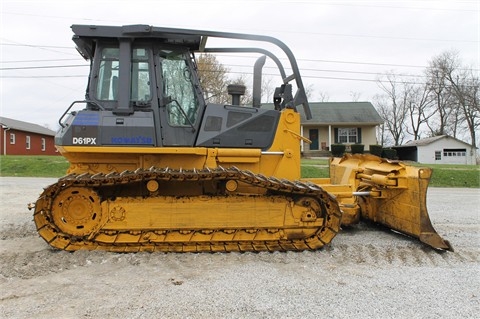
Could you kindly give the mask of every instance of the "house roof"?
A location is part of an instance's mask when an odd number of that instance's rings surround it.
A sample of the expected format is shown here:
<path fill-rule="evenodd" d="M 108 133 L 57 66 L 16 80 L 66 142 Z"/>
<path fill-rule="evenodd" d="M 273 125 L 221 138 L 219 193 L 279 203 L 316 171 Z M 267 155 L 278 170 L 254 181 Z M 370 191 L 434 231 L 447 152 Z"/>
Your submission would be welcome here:
<path fill-rule="evenodd" d="M 298 110 L 301 115 L 302 123 L 309 124 L 366 124 L 375 125 L 382 124 L 384 121 L 370 102 L 311 102 L 310 106 L 312 114 L 312 119 L 306 120 L 303 109 L 299 108 Z"/>
<path fill-rule="evenodd" d="M 312 115 L 312 119 L 308 120 L 306 118 L 303 108 L 297 108 L 297 110 L 300 114 L 302 124 L 308 124 L 333 125 L 337 124 L 341 125 L 350 124 L 377 125 L 384 123 L 384 121 L 370 102 L 309 102 Z M 274 107 L 272 103 L 264 103 L 261 108 L 272 108 Z"/>
<path fill-rule="evenodd" d="M 463 144 L 470 146 L 472 146 L 471 145 L 463 141 L 457 139 L 448 135 L 438 135 L 440 136 L 436 136 L 422 139 L 418 140 L 410 141 L 402 145 L 395 146 L 392 148 L 403 148 L 421 146 L 425 146 L 433 143 L 439 140 L 444 139 L 451 139 Z"/>
<path fill-rule="evenodd" d="M 34 133 L 51 136 L 55 136 L 55 131 L 53 131 L 40 125 L 21 121 L 4 117 L 0 117 L 0 124 L 4 127 L 5 127 L 21 131 L 29 132 Z"/>

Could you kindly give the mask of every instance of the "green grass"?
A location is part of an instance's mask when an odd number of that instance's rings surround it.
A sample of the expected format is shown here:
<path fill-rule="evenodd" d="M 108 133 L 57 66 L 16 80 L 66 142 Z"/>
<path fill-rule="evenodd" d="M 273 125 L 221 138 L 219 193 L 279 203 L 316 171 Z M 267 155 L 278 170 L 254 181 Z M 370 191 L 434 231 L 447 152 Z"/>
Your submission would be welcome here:
<path fill-rule="evenodd" d="M 19 156 L 10 155 L 6 156 L 0 156 L 0 176 L 37 177 L 59 177 L 64 176 L 69 165 L 67 161 L 61 156 Z M 460 165 L 418 164 L 414 163 L 413 165 L 433 168 L 433 171 L 430 186 L 435 187 L 457 187 L 480 188 L 480 165 Z M 301 173 L 302 177 L 309 178 L 318 177 L 322 178 L 329 177 L 328 159 L 302 159 Z"/>
<path fill-rule="evenodd" d="M 431 180 L 429 185 L 432 187 L 457 187 L 480 188 L 480 165 L 458 165 L 436 164 L 428 164 L 408 163 L 411 165 L 419 167 L 428 167 L 433 169 Z M 324 177 L 329 177 L 328 160 L 326 159 L 302 159 L 302 164 L 301 171 L 302 177 L 308 178 L 317 177 L 323 178 Z"/>
<path fill-rule="evenodd" d="M 459 165 L 433 164 L 429 165 L 413 164 L 416 166 L 426 166 L 432 168 L 433 171 L 430 183 L 430 186 L 441 187 L 457 187 L 480 188 L 480 165 Z"/>
<path fill-rule="evenodd" d="M 301 176 L 305 178 L 328 178 L 329 176 L 329 163 L 327 159 L 302 159 L 301 170 Z"/>
<path fill-rule="evenodd" d="M 61 156 L 39 156 L 3 155 L 0 158 L 0 176 L 34 177 L 60 177 L 64 175 L 69 166 L 68 162 Z"/>

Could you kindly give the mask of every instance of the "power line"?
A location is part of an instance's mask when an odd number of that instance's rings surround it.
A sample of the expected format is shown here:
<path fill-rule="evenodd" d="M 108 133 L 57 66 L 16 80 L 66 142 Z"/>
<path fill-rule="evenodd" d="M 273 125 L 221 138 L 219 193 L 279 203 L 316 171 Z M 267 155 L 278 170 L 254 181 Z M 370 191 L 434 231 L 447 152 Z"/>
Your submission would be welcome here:
<path fill-rule="evenodd" d="M 19 46 L 26 47 L 45 48 L 54 48 L 69 49 L 73 49 L 73 47 L 69 46 L 56 46 L 38 45 L 27 44 L 11 43 L 0 43 L 0 46 Z"/>
<path fill-rule="evenodd" d="M 325 79 L 334 80 L 369 82 L 377 82 L 390 83 L 387 81 L 383 81 L 379 79 L 371 79 L 359 78 L 343 77 L 321 76 L 310 75 L 303 73 L 304 71 L 321 72 L 333 73 L 356 74 L 380 76 L 385 76 L 386 73 L 371 72 L 344 70 L 318 69 L 313 68 L 302 68 L 303 78 Z M 1 68 L 0 70 L 5 71 L 19 70 L 38 69 L 72 68 L 73 67 L 89 67 L 88 63 L 80 65 L 57 65 L 41 66 Z M 51 78 L 74 77 L 85 77 L 88 75 L 33 75 L 11 76 L 6 76 L 4 75 L 0 78 Z M 423 78 L 427 77 L 423 75 L 403 74 L 394 74 L 400 77 Z M 227 71 L 230 74 L 251 74 L 251 72 Z M 396 81 L 407 84 L 426 84 L 421 82 L 403 81 Z M 226 64 L 227 67 L 231 66 L 238 67 L 251 67 L 251 65 L 244 65 Z M 341 63 L 352 63 L 356 64 L 356 62 L 338 61 L 334 61 Z M 263 75 L 278 76 L 278 74 L 270 74 L 266 73 Z M 327 61 L 325 60 L 307 60 L 310 61 Z M 267 67 L 269 69 L 278 69 L 275 67 Z M 216 71 L 204 70 L 203 71 L 214 72 Z M 375 64 L 378 65 L 387 65 L 385 64 Z M 359 63 L 363 65 L 368 63 Z M 373 64 L 372 62 L 367 64 Z"/>
<path fill-rule="evenodd" d="M 383 76 L 386 74 L 382 73 L 367 72 L 355 71 L 333 70 L 313 69 L 302 69 L 302 71 L 325 72 L 335 73 L 358 74 L 368 75 Z M 6 71 L 11 70 L 38 69 L 64 68 L 75 67 L 87 67 L 90 65 L 62 65 L 60 66 L 52 66 L 30 67 L 6 68 L 0 68 L 0 70 Z M 340 78 L 323 76 L 319 76 L 307 75 L 303 74 L 302 77 L 305 78 L 333 79 L 339 80 L 366 81 L 379 82 L 376 80 L 367 79 L 349 78 Z M 4 76 L 1 78 L 30 78 L 53 77 L 72 77 L 68 75 L 63 76 L 61 75 L 50 76 L 48 75 L 39 76 L 31 75 L 33 76 Z M 396 76 L 405 77 L 421 77 L 419 78 L 426 77 L 422 75 L 400 74 L 395 74 Z M 227 71 L 227 73 L 234 74 L 245 74 L 251 72 Z M 231 65 L 229 66 L 244 67 L 250 67 L 245 65 Z M 278 76 L 278 74 L 270 74 L 266 73 L 263 75 Z M 203 70 L 203 72 L 215 72 L 217 71 Z M 265 67 L 271 69 L 277 69 L 274 67 Z"/>
<path fill-rule="evenodd" d="M 402 67 L 417 68 L 426 68 L 426 66 L 414 65 L 397 64 L 379 63 L 367 62 L 349 61 L 333 60 L 311 59 L 297 59 L 300 63 L 301 61 L 312 62 L 329 63 L 346 64 L 362 65 L 385 66 Z M 74 58 L 70 59 L 56 59 L 34 60 L 27 60 L 5 61 L 0 61 L 0 63 L 25 63 L 48 62 L 66 61 L 73 60 L 82 60 L 79 58 L 77 59 Z M 243 55 L 234 55 L 216 54 L 219 56 L 229 57 L 246 58 L 256 59 L 256 57 L 249 56 Z M 243 65 L 226 64 L 233 66 L 241 66 Z M 33 46 L 32 44 L 27 46 Z M 41 47 L 40 45 L 35 47 Z M 282 58 L 279 59 L 282 60 Z"/>
<path fill-rule="evenodd" d="M 345 64 L 362 65 L 385 66 L 403 67 L 416 68 L 428 68 L 425 66 L 413 65 L 380 63 L 364 62 L 346 61 L 332 60 L 310 59 L 297 59 L 297 61 L 317 62 L 322 63 L 330 63 Z M 24 67 L 0 68 L 0 70 L 11 70 L 30 69 L 53 68 L 57 67 L 62 68 L 66 67 L 89 66 L 89 64 L 82 65 L 70 65 L 48 66 Z M 46 60 L 28 60 L 6 61 L 1 61 L 1 63 L 27 63 L 46 62 L 69 61 L 76 60 L 80 59 L 48 59 Z M 382 74 L 380 73 L 376 73 L 356 71 L 327 70 L 321 69 L 301 68 L 301 70 L 329 72 L 344 72 L 348 73 L 371 74 Z M 230 66 L 237 67 L 251 67 L 251 65 L 223 64 L 228 67 Z M 397 74 L 403 76 L 411 76 L 416 77 L 420 75 L 409 75 Z M 253 58 L 246 56 L 241 56 L 237 55 L 236 57 L 247 58 Z M 276 67 L 271 67 L 267 66 L 264 68 L 271 68 L 276 69 Z M 476 71 L 479 69 L 471 69 Z"/>
<path fill-rule="evenodd" d="M 293 32 L 290 30 L 285 30 L 281 31 L 277 30 L 263 30 L 270 32 L 281 32 L 282 34 L 289 33 L 309 34 L 327 36 L 351 37 L 366 38 L 373 38 L 397 40 L 431 41 L 450 42 L 478 43 L 478 40 L 443 39 L 423 38 L 400 37 L 386 36 L 369 35 L 347 34 L 326 33 L 310 32 Z M 346 4 L 318 3 L 322 5 L 342 6 L 351 7 L 384 8 L 399 9 L 430 10 L 438 10 L 452 12 L 452 11 L 463 12 L 469 12 L 478 13 L 479 9 L 445 9 L 436 7 L 432 8 L 422 7 L 412 7 L 384 5 L 385 6 L 358 4 Z M 19 15 L 24 16 L 32 16 L 44 18 L 73 19 L 63 16 L 51 16 L 23 13 L 7 12 L 3 12 L 3 14 Z M 75 17 L 74 19 L 78 20 L 92 21 L 117 22 L 117 20 L 88 19 Z M 315 0 L 314 3 L 318 4 Z"/>
<path fill-rule="evenodd" d="M 43 78 L 66 78 L 85 77 L 89 77 L 86 75 L 57 75 L 59 76 L 51 75 L 45 75 L 43 76 L 0 76 L 0 78 L 17 78 L 24 79 L 28 78 L 32 79 Z M 344 80 L 351 81 L 374 82 L 381 82 L 390 83 L 387 81 L 381 81 L 369 79 L 347 78 L 329 77 L 321 76 L 317 76 L 305 75 L 301 77 L 304 78 L 326 79 L 335 80 Z M 233 74 L 244 74 L 246 73 L 240 72 L 228 72 L 226 73 Z M 279 76 L 276 74 L 265 74 L 263 75 L 275 76 Z M 416 83 L 412 82 L 409 84 L 423 84 L 421 83 Z M 410 82 L 401 82 L 403 83 L 407 83 L 408 84 Z M 211 72 L 216 72 L 214 71 L 208 71 Z"/>
<path fill-rule="evenodd" d="M 347 64 L 381 66 L 396 67 L 419 68 L 426 68 L 426 66 L 416 65 L 401 64 L 381 63 L 368 62 L 348 61 L 334 60 L 312 59 L 304 59 L 298 58 L 297 61 L 328 63 Z M 74 49 L 74 46 L 54 46 L 44 45 L 30 44 L 20 43 L 6 39 L 0 38 L 7 41 L 13 42 L 15 43 L 0 43 L 0 45 L 15 46 L 23 46 L 37 48 L 55 52 L 59 52 L 52 50 L 47 50 L 53 48 L 68 49 Z M 230 57 L 245 58 L 254 58 L 256 57 L 244 55 L 226 54 L 215 54 L 218 56 Z M 28 60 L 26 61 L 6 61 L 1 63 L 11 63 L 15 62 L 24 63 L 29 63 L 34 61 L 32 60 Z M 67 59 L 58 59 L 58 61 L 65 60 L 69 60 Z M 280 60 L 285 60 L 287 59 L 280 58 Z M 66 54 L 65 52 L 61 52 L 62 54 Z M 478 41 L 472 41 L 475 42 L 480 42 Z M 51 61 L 55 61 L 55 60 L 49 60 Z M 44 60 L 45 61 L 50 61 L 48 60 Z"/>
<path fill-rule="evenodd" d="M 348 73 L 357 74 L 372 75 L 381 76 L 386 74 L 384 73 L 374 72 L 358 71 L 340 70 L 324 69 L 304 68 L 299 69 L 302 73 L 306 71 L 320 72 L 337 73 Z M 405 74 L 399 74 L 395 73 L 396 76 L 407 77 L 426 77 L 425 75 Z M 243 65 L 227 64 L 223 64 L 227 67 L 239 67 L 250 68 L 253 66 L 249 65 Z M 278 68 L 274 66 L 265 66 L 264 69 L 270 69 L 277 70 Z"/>
<path fill-rule="evenodd" d="M 6 71 L 7 70 L 16 70 L 35 69 L 42 69 L 61 68 L 82 67 L 89 67 L 89 65 L 58 65 L 56 66 L 40 66 L 22 67 L 14 67 L 0 68 L 0 70 Z"/>
<path fill-rule="evenodd" d="M 21 67 L 14 67 L 0 68 L 0 70 L 5 71 L 21 70 L 42 69 L 68 68 L 77 67 L 89 67 L 89 65 L 58 65 L 56 66 L 43 66 Z M 306 71 L 319 72 L 338 73 L 357 74 L 370 75 L 381 76 L 385 75 L 384 73 L 372 72 L 355 71 L 341 70 L 317 69 L 307 68 L 303 68 L 302 72 Z M 422 75 L 403 74 L 394 74 L 401 77 L 426 77 Z M 230 67 L 232 66 L 237 67 L 252 67 L 249 65 L 232 65 L 228 64 L 225 66 Z M 274 67 L 264 67 L 267 69 L 277 69 Z M 233 72 L 229 71 L 228 73 L 243 73 L 241 72 Z M 212 71 L 206 70 L 208 72 L 216 72 Z M 304 74 L 303 77 L 307 77 Z"/>
<path fill-rule="evenodd" d="M 51 59 L 33 60 L 22 60 L 4 61 L 0 61 L 0 63 L 28 63 L 47 62 L 52 62 L 65 61 L 84 60 L 80 58 L 66 58 L 64 59 Z"/>
<path fill-rule="evenodd" d="M 303 61 L 310 62 L 329 63 L 344 64 L 365 65 L 376 66 L 395 67 L 418 68 L 426 69 L 428 66 L 417 65 L 399 64 L 380 63 L 368 62 L 348 61 L 334 60 L 312 59 L 307 59 L 297 58 L 296 61 L 299 62 Z M 257 57 L 242 55 L 235 55 L 217 54 L 218 56 L 229 57 L 245 58 L 256 59 Z M 279 58 L 282 60 L 287 61 L 287 58 Z M 476 71 L 480 71 L 480 69 L 470 69 Z M 467 70 L 465 69 L 458 69 L 461 70 Z M 302 70 L 305 68 L 299 68 Z"/>
<path fill-rule="evenodd" d="M 395 81 L 391 82 L 391 81 L 380 80 L 357 78 L 345 78 L 337 77 L 317 76 L 305 75 L 301 77 L 304 78 L 320 79 L 329 80 L 351 81 L 362 82 L 385 83 L 403 84 L 418 85 L 426 85 L 429 83 L 423 82 L 401 81 Z M 27 78 L 31 79 L 48 78 L 86 78 L 86 75 L 72 75 L 58 76 L 54 76 L 48 75 L 50 76 L 0 76 L 0 78 L 9 78 L 13 79 L 16 78 L 23 79 Z M 246 74 L 241 72 L 227 72 L 233 74 Z M 277 74 L 264 74 L 271 76 L 277 76 Z M 210 71 L 213 72 L 215 71 Z"/>
<path fill-rule="evenodd" d="M 46 51 L 64 54 L 71 55 L 78 55 L 74 53 L 69 53 L 61 51 L 55 50 L 52 48 L 56 48 L 51 46 L 33 45 L 29 44 L 21 43 L 4 38 L 0 38 L 2 40 L 11 42 L 13 43 L 0 43 L 0 45 L 4 45 L 21 46 L 25 46 L 35 48 Z M 71 49 L 74 47 L 56 47 L 59 48 L 66 48 Z"/>
<path fill-rule="evenodd" d="M 344 64 L 358 64 L 363 65 L 384 66 L 404 67 L 415 68 L 426 68 L 426 66 L 413 65 L 399 64 L 376 63 L 370 62 L 363 62 L 345 61 L 331 60 L 311 59 L 299 59 L 299 61 L 321 62 L 333 63 Z"/>
<path fill-rule="evenodd" d="M 303 61 L 308 62 L 329 63 L 344 64 L 365 65 L 378 66 L 395 67 L 418 68 L 427 68 L 427 66 L 417 65 L 400 64 L 384 63 L 364 62 L 352 61 L 330 60 L 318 59 L 304 59 L 300 58 L 296 60 L 299 62 Z M 0 45 L 15 46 L 23 46 L 36 48 L 54 52 L 60 52 L 53 50 L 48 50 L 53 48 L 68 49 L 74 49 L 74 46 L 52 46 L 20 43 L 6 39 L 1 39 L 9 41 L 16 43 L 0 43 Z M 14 61 L 0 61 L 2 63 L 33 63 L 36 61 L 40 62 L 47 61 L 53 61 L 76 60 L 74 59 L 58 59 L 54 60 L 36 60 Z M 215 54 L 218 56 L 230 57 L 245 58 L 256 58 L 254 57 L 245 55 L 225 54 Z M 287 59 L 280 58 L 280 60 L 285 60 Z M 68 53 L 62 52 L 63 55 Z M 478 69 L 474 69 L 472 70 L 479 71 Z"/>
<path fill-rule="evenodd" d="M 28 79 L 47 78 L 74 78 L 83 77 L 85 78 L 89 76 L 87 75 L 53 75 L 35 76 L 15 76 L 17 75 L 11 76 L 6 76 L 2 75 L 0 78 L 5 79 L 12 79 L 17 78 L 24 79 Z"/>
<path fill-rule="evenodd" d="M 390 66 L 399 67 L 420 68 L 426 68 L 426 66 L 415 65 L 401 64 L 376 63 L 372 62 L 345 61 L 337 60 L 310 59 L 296 58 L 297 62 L 305 61 L 306 62 L 316 62 L 327 63 L 350 64 L 368 65 L 377 66 Z M 216 54 L 217 56 L 230 57 L 245 58 L 256 59 L 257 57 L 250 56 L 244 55 L 237 55 L 231 54 L 233 55 L 221 54 Z M 288 59 L 280 58 L 280 60 L 282 60 L 286 61 Z"/>
<path fill-rule="evenodd" d="M 426 82 L 406 81 L 400 80 L 394 81 L 378 79 L 353 78 L 336 77 L 322 76 L 306 75 L 302 75 L 303 80 L 304 79 L 308 78 L 317 79 L 336 80 L 349 81 L 366 82 L 385 83 L 404 84 L 415 85 L 425 85 L 430 84 Z M 233 74 L 240 74 L 244 75 L 245 73 L 246 72 L 242 72 L 230 71 L 226 73 Z M 269 74 L 267 73 L 263 75 L 274 76 L 279 76 L 279 74 Z M 209 72 L 219 72 L 217 71 L 206 71 Z"/>

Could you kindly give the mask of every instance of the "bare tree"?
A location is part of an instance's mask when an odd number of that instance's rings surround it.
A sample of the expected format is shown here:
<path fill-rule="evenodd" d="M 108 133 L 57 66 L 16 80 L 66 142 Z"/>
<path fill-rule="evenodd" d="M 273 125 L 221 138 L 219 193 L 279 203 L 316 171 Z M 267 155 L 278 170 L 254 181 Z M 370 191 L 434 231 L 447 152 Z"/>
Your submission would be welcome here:
<path fill-rule="evenodd" d="M 261 96 L 263 97 L 260 99 L 266 103 L 272 103 L 273 101 L 273 96 L 275 91 L 274 82 L 273 78 L 270 76 L 266 76 L 268 77 L 263 76 L 262 79 Z"/>
<path fill-rule="evenodd" d="M 311 97 L 314 90 L 314 86 L 313 84 L 309 84 L 304 87 L 306 96 L 309 101 Z"/>
<path fill-rule="evenodd" d="M 360 100 L 361 96 L 361 92 L 357 92 L 351 91 L 350 94 L 351 100 L 354 102 L 358 102 Z"/>
<path fill-rule="evenodd" d="M 459 109 L 459 114 L 458 118 L 464 123 L 465 123 L 470 135 L 472 147 L 476 147 L 476 132 L 478 127 L 480 127 L 479 92 L 479 82 L 478 78 L 474 77 L 473 72 L 465 71 L 463 72 L 459 72 L 456 76 L 451 73 L 447 74 L 447 80 L 451 83 L 454 95 L 458 103 Z"/>
<path fill-rule="evenodd" d="M 319 97 L 318 101 L 321 102 L 328 102 L 330 98 L 328 94 L 329 93 L 324 92 L 320 92 L 318 96 L 319 96 Z"/>
<path fill-rule="evenodd" d="M 241 85 L 245 87 L 245 91 L 244 96 L 243 94 L 239 102 L 243 105 L 251 105 L 253 102 L 253 97 L 249 89 L 248 90 L 247 80 L 247 76 L 244 74 L 240 74 L 240 75 L 236 77 L 237 78 L 231 80 L 227 80 L 227 85 L 232 84 Z"/>
<path fill-rule="evenodd" d="M 384 120 L 385 129 L 393 138 L 394 145 L 400 145 L 403 141 L 405 137 L 406 127 L 406 117 L 408 110 L 407 106 L 410 101 L 410 93 L 405 83 L 401 83 L 397 81 L 395 74 L 389 73 L 385 81 L 379 81 L 379 87 L 386 93 L 382 96 L 378 96 L 376 99 L 377 105 L 377 110 Z"/>
<path fill-rule="evenodd" d="M 408 110 L 408 117 L 410 124 L 407 128 L 407 132 L 412 135 L 414 140 L 417 140 L 421 138 L 421 131 L 423 124 L 427 124 L 429 120 L 437 111 L 432 107 L 433 103 L 432 97 L 429 93 L 429 85 L 416 85 L 410 84 L 404 88 L 407 90 L 410 90 L 410 98 L 406 102 L 406 106 Z"/>
<path fill-rule="evenodd" d="M 444 124 L 444 128 L 448 125 L 452 128 L 454 137 L 456 136 L 457 130 L 463 127 L 468 130 L 471 140 L 472 146 L 476 147 L 476 131 L 480 125 L 479 94 L 479 81 L 478 74 L 474 72 L 472 68 L 463 67 L 456 51 L 447 51 L 433 58 L 427 72 L 432 75 L 431 79 L 432 83 L 436 83 L 438 87 L 442 86 L 445 93 L 448 94 L 444 101 L 449 103 L 443 106 Z"/>
<path fill-rule="evenodd" d="M 457 101 L 452 93 L 452 88 L 447 78 L 447 74 L 458 68 L 458 61 L 453 57 L 457 54 L 452 51 L 447 51 L 433 58 L 429 63 L 429 65 L 426 70 L 426 74 L 432 97 L 435 102 L 436 116 L 430 121 L 428 123 L 432 136 L 439 135 L 443 135 L 447 134 L 456 137 L 460 119 L 458 110 Z"/>

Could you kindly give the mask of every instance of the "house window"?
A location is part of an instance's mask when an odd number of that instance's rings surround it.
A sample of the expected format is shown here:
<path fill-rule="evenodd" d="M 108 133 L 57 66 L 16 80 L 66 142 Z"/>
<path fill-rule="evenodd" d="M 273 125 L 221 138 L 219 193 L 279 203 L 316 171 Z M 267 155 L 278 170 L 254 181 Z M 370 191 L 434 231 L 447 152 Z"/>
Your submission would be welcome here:
<path fill-rule="evenodd" d="M 358 134 L 357 128 L 339 128 L 338 131 L 338 141 L 339 143 L 343 143 L 352 144 L 357 143 L 358 139 L 357 140 Z"/>
<path fill-rule="evenodd" d="M 29 144 L 31 144 L 30 141 L 30 136 L 26 136 L 26 149 L 29 150 L 31 145 Z"/>
<path fill-rule="evenodd" d="M 453 157 L 462 156 L 466 156 L 466 149 L 444 149 L 443 152 L 443 156 L 446 157 Z"/>
<path fill-rule="evenodd" d="M 435 160 L 441 160 L 441 153 L 443 152 L 439 151 L 435 151 Z"/>
<path fill-rule="evenodd" d="M 14 133 L 10 133 L 10 144 L 13 144 L 11 145 L 15 144 L 15 134 Z"/>
<path fill-rule="evenodd" d="M 45 138 L 41 138 L 41 150 L 44 151 L 46 150 L 46 142 Z"/>

